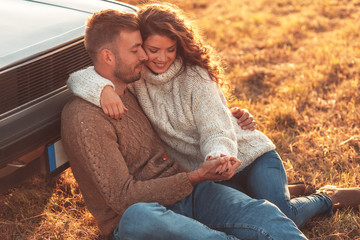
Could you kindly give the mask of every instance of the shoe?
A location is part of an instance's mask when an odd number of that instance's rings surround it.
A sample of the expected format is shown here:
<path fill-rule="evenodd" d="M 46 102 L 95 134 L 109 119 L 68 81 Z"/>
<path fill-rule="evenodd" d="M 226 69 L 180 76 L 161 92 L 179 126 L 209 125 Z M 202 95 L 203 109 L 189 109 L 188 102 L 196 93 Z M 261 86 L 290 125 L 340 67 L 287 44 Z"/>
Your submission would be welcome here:
<path fill-rule="evenodd" d="M 296 183 L 292 183 L 288 184 L 290 194 L 291 198 L 302 196 L 307 196 L 317 192 L 317 187 L 314 185 L 308 182 L 294 182 Z"/>

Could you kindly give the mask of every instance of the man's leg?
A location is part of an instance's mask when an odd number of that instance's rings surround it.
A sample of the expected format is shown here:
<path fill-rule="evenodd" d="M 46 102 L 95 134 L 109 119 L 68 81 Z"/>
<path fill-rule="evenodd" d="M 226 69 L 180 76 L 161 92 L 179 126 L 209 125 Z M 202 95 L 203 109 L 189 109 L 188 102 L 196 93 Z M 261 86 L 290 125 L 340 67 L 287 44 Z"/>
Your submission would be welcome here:
<path fill-rule="evenodd" d="M 125 211 L 119 224 L 113 235 L 116 240 L 168 240 L 170 239 L 179 240 L 234 240 L 238 238 L 227 236 L 225 233 L 211 229 L 195 220 L 172 211 L 157 203 L 138 203 L 131 206 Z M 179 206 L 183 204 L 179 203 L 174 205 Z"/>
<path fill-rule="evenodd" d="M 240 239 L 290 239 L 294 240 L 299 239 L 307 239 L 291 220 L 284 215 L 275 205 L 265 200 L 259 200 L 253 199 L 241 192 L 232 188 L 211 182 L 205 182 L 195 186 L 193 193 L 178 204 L 168 207 L 173 211 L 195 219 L 212 229 L 214 229 L 236 237 Z"/>

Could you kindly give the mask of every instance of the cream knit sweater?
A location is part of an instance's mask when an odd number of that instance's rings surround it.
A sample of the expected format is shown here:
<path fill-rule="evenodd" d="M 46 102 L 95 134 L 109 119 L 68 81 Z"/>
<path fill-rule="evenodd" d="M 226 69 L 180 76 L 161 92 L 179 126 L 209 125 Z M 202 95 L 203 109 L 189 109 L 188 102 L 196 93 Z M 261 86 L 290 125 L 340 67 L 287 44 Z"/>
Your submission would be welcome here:
<path fill-rule="evenodd" d="M 262 133 L 258 131 L 243 130 L 237 123 L 237 119 L 232 116 L 226 104 L 226 100 L 217 84 L 211 80 L 208 74 L 204 69 L 194 66 L 184 66 L 181 60 L 176 60 L 165 73 L 157 75 L 145 67 L 142 73 L 142 79 L 127 86 L 134 93 L 145 113 L 164 142 L 167 153 L 172 157 L 178 160 L 181 166 L 187 171 L 198 169 L 207 156 L 218 156 L 222 154 L 230 156 L 236 156 L 242 163 L 237 172 L 243 169 L 250 164 L 258 157 L 267 152 L 275 149 L 274 144 Z M 76 95 L 100 107 L 100 95 L 103 88 L 107 85 L 113 86 L 112 82 L 98 75 L 92 66 L 74 73 L 68 79 L 68 86 Z"/>

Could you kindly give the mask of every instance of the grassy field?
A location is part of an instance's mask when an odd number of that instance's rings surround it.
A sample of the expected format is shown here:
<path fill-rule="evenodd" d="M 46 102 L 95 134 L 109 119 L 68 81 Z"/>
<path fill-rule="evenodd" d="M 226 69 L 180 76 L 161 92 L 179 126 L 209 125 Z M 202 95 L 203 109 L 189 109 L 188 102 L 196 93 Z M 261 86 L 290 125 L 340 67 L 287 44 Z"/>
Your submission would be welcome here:
<path fill-rule="evenodd" d="M 229 97 L 229 105 L 247 108 L 255 117 L 261 130 L 274 141 L 286 167 L 289 182 L 306 181 L 320 186 L 329 184 L 343 187 L 360 186 L 360 91 L 360 0 L 229 0 L 225 2 L 220 0 L 184 0 L 170 2 L 178 4 L 189 16 L 200 29 L 208 44 L 212 46 L 224 61 L 227 79 L 232 87 Z M 0 239 L 101 239 L 93 218 L 86 208 L 71 171 L 67 170 L 57 178 L 45 183 L 37 177 L 0 196 Z M 312 220 L 301 229 L 309 239 L 324 239 L 328 240 L 343 239 L 349 240 L 360 239 L 360 217 L 359 212 L 348 210 L 337 211 L 331 218 L 317 218 Z M 136 5 L 140 1 L 124 1 Z"/>

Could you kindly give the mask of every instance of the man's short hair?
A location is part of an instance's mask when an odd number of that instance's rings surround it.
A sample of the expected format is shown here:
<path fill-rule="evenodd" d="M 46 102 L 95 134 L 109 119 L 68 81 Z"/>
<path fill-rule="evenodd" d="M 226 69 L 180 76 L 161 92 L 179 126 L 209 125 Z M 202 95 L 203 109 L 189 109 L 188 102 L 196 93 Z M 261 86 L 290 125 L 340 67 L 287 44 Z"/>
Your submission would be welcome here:
<path fill-rule="evenodd" d="M 108 9 L 110 10 L 103 10 L 99 12 L 95 13 L 88 19 L 86 27 L 85 36 L 85 47 L 88 52 L 94 63 L 96 62 L 98 52 L 108 45 L 111 45 L 116 39 L 121 31 L 134 31 L 139 30 L 139 23 L 138 18 L 136 13 L 132 13 L 122 12 L 114 10 Z"/>

